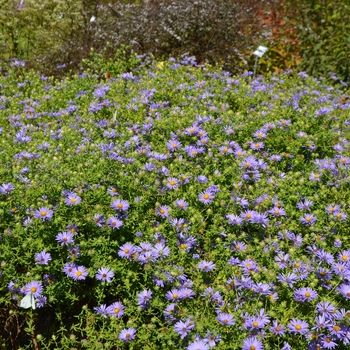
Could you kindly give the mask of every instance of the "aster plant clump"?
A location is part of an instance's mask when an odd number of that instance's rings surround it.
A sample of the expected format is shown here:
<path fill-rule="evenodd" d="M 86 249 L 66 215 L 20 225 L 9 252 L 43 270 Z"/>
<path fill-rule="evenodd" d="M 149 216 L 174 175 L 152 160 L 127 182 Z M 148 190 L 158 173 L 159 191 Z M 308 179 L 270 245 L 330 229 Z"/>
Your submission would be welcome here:
<path fill-rule="evenodd" d="M 91 349 L 298 349 L 346 349 L 350 343 L 350 240 L 349 232 L 350 130 L 349 103 L 344 94 L 303 73 L 288 72 L 254 79 L 249 72 L 237 77 L 185 57 L 164 62 L 140 61 L 136 70 L 106 79 L 86 72 L 60 81 L 23 70 L 23 65 L 14 65 L 6 76 L 0 76 L 0 169 L 1 261 L 0 272 L 1 324 L 5 325 L 0 336 L 6 349 L 54 348 Z"/>

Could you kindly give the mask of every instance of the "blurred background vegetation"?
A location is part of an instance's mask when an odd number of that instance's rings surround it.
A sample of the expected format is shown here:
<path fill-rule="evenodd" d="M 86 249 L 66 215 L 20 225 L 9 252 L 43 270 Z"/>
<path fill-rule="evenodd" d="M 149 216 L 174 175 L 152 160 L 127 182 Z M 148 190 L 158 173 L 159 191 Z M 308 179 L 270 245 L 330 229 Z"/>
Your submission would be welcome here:
<path fill-rule="evenodd" d="M 350 58 L 350 5 L 348 0 L 287 0 L 283 2 L 276 0 L 128 0 L 0 0 L 0 64 L 5 72 L 9 57 L 15 57 L 20 60 L 25 60 L 27 66 L 47 75 L 65 74 L 69 71 L 76 74 L 83 66 L 87 59 L 113 59 L 116 51 L 133 41 L 138 43 L 134 49 L 138 54 L 152 55 L 160 60 L 181 55 L 195 56 L 198 63 L 217 64 L 234 74 L 253 69 L 255 56 L 252 54 L 258 45 L 268 46 L 269 50 L 259 61 L 258 73 L 296 68 L 316 77 L 339 82 L 349 82 Z"/>

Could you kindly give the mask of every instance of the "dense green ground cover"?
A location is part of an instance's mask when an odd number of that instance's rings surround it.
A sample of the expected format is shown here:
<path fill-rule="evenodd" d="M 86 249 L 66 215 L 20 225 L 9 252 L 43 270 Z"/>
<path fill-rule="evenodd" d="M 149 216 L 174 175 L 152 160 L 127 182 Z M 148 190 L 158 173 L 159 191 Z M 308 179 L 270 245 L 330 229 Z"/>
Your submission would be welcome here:
<path fill-rule="evenodd" d="M 134 70 L 107 78 L 87 73 L 60 81 L 26 72 L 19 61 L 14 61 L 8 75 L 0 77 L 0 180 L 1 270 L 0 298 L 3 347 L 10 349 L 175 349 L 306 349 L 347 348 L 350 338 L 348 305 L 350 297 L 349 182 L 349 103 L 343 93 L 303 73 L 287 72 L 283 74 L 254 78 L 248 73 L 236 77 L 186 59 L 138 64 Z"/>

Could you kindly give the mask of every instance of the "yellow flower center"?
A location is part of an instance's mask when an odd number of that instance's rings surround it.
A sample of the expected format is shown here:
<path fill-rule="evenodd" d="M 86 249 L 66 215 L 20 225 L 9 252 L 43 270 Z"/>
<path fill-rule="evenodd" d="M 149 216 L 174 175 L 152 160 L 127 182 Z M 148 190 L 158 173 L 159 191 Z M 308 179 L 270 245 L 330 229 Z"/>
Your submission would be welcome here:
<path fill-rule="evenodd" d="M 122 203 L 120 203 L 116 206 L 120 209 L 123 207 Z"/>
<path fill-rule="evenodd" d="M 47 212 L 46 211 L 42 211 L 40 212 L 41 216 L 46 216 Z"/>
<path fill-rule="evenodd" d="M 82 277 L 82 272 L 78 270 L 76 273 L 76 276 L 80 277 L 81 275 Z"/>
<path fill-rule="evenodd" d="M 295 327 L 295 329 L 299 331 L 299 329 L 300 331 L 302 327 L 301 326 L 301 325 L 297 324 Z"/>
<path fill-rule="evenodd" d="M 32 293 L 34 293 L 38 290 L 37 289 L 36 287 L 32 287 L 31 290 Z"/>
<path fill-rule="evenodd" d="M 119 313 L 120 309 L 116 307 L 114 310 L 114 313 L 117 313 L 115 314 Z"/>
<path fill-rule="evenodd" d="M 203 198 L 204 196 L 204 199 L 209 199 L 209 195 L 208 194 L 204 194 Z"/>
<path fill-rule="evenodd" d="M 129 253 L 129 249 L 124 249 L 124 253 L 127 254 Z"/>

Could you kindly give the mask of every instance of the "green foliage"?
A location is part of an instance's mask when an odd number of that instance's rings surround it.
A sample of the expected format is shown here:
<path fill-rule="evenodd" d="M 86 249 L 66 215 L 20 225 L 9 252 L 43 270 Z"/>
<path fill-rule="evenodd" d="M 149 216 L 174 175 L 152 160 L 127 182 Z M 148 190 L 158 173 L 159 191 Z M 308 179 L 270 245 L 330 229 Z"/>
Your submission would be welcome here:
<path fill-rule="evenodd" d="M 306 75 L 278 74 L 252 79 L 250 75 L 234 76 L 206 65 L 198 65 L 189 57 L 158 62 L 147 59 L 138 61 L 133 53 L 122 47 L 113 61 L 105 62 L 96 54 L 85 64 L 90 68 L 82 74 L 59 80 L 27 72 L 20 62 L 12 61 L 8 74 L 0 77 L 0 239 L 0 324 L 7 325 L 0 329 L 0 338 L 5 349 L 187 349 L 197 336 L 217 338 L 216 350 L 238 350 L 253 333 L 266 349 L 280 349 L 286 341 L 296 350 L 305 350 L 313 341 L 311 335 L 294 334 L 289 328 L 292 318 L 307 321 L 310 330 L 321 338 L 321 332 L 313 331 L 319 303 L 326 300 L 334 306 L 332 327 L 349 327 L 347 294 L 340 291 L 339 286 L 347 286 L 348 258 L 350 254 L 349 215 L 350 188 L 349 172 L 350 106 L 342 92 Z M 34 310 L 19 307 L 24 295 L 38 292 L 27 285 L 36 280 L 43 289 L 35 298 L 38 307 Z M 295 296 L 296 291 L 303 287 L 312 289 L 318 296 L 304 302 Z M 103 281 L 95 276 L 102 267 L 108 267 L 115 274 L 111 281 Z M 188 320 L 191 330 L 183 338 L 175 328 L 176 322 Z M 124 314 L 117 318 L 115 308 L 107 314 L 102 310 L 116 302 L 122 302 Z M 122 329 L 136 328 L 135 338 L 127 342 L 120 336 Z M 270 329 L 274 320 L 286 328 L 284 336 L 278 336 Z M 218 319 L 219 313 L 230 313 L 236 324 L 228 325 Z M 148 303 L 138 302 L 139 293 L 146 290 L 153 293 Z M 247 320 L 269 318 L 259 330 Z M 281 280 L 281 273 L 297 275 L 293 284 Z M 113 204 L 117 199 L 127 201 L 130 206 L 124 210 Z M 43 251 L 50 253 L 51 259 L 44 263 L 36 256 Z M 194 295 L 175 296 L 188 285 Z M 200 265 L 202 261 L 215 263 L 215 268 L 207 270 Z M 314 202 L 308 210 L 297 206 L 306 200 Z M 188 209 L 175 203 L 180 198 L 188 202 Z M 300 220 L 310 214 L 318 219 L 314 222 Z M 64 232 L 71 236 L 72 242 L 58 238 Z M 100 75 L 108 70 L 112 73 L 110 79 L 103 79 Z M 116 218 L 123 224 L 117 228 L 111 223 Z M 86 275 L 79 274 L 77 267 L 85 267 Z M 201 195 L 206 192 L 211 199 L 206 203 Z M 243 221 L 234 225 L 232 214 Z M 339 262 L 344 262 L 343 269 L 336 270 Z M 52 218 L 44 218 L 52 209 Z M 332 329 L 322 329 L 328 336 Z M 340 207 L 332 212 L 329 207 Z M 344 338 L 334 340 L 341 344 Z"/>
<path fill-rule="evenodd" d="M 337 78 L 349 82 L 350 72 L 350 6 L 348 0 L 319 0 L 315 1 L 305 0 L 294 1 L 286 2 L 287 13 L 286 18 L 290 23 L 296 27 L 298 40 L 297 49 L 300 53 L 302 59 L 300 68 L 306 71 L 313 76 L 322 76 L 332 80 Z M 329 78 L 329 73 L 332 73 Z"/>
<path fill-rule="evenodd" d="M 0 15 L 0 46 L 3 49 L 0 58 L 1 65 L 10 57 L 16 57 L 20 59 L 32 60 L 46 54 L 50 51 L 58 55 L 58 49 L 61 48 L 63 43 L 71 41 L 82 24 L 83 18 L 83 1 L 71 1 L 59 0 L 45 1 L 27 0 L 22 3 L 20 1 L 4 0 L 0 0 L 0 6 L 1 10 Z"/>
<path fill-rule="evenodd" d="M 93 74 L 96 74 L 102 77 L 103 76 L 108 79 L 111 77 L 117 77 L 120 73 L 133 71 L 139 65 L 140 59 L 137 58 L 137 54 L 135 53 L 130 45 L 121 45 L 121 47 L 115 52 L 114 56 L 106 60 L 106 53 L 107 47 L 103 53 L 95 52 L 92 48 L 89 58 L 83 59 L 81 65 L 83 70 Z"/>

